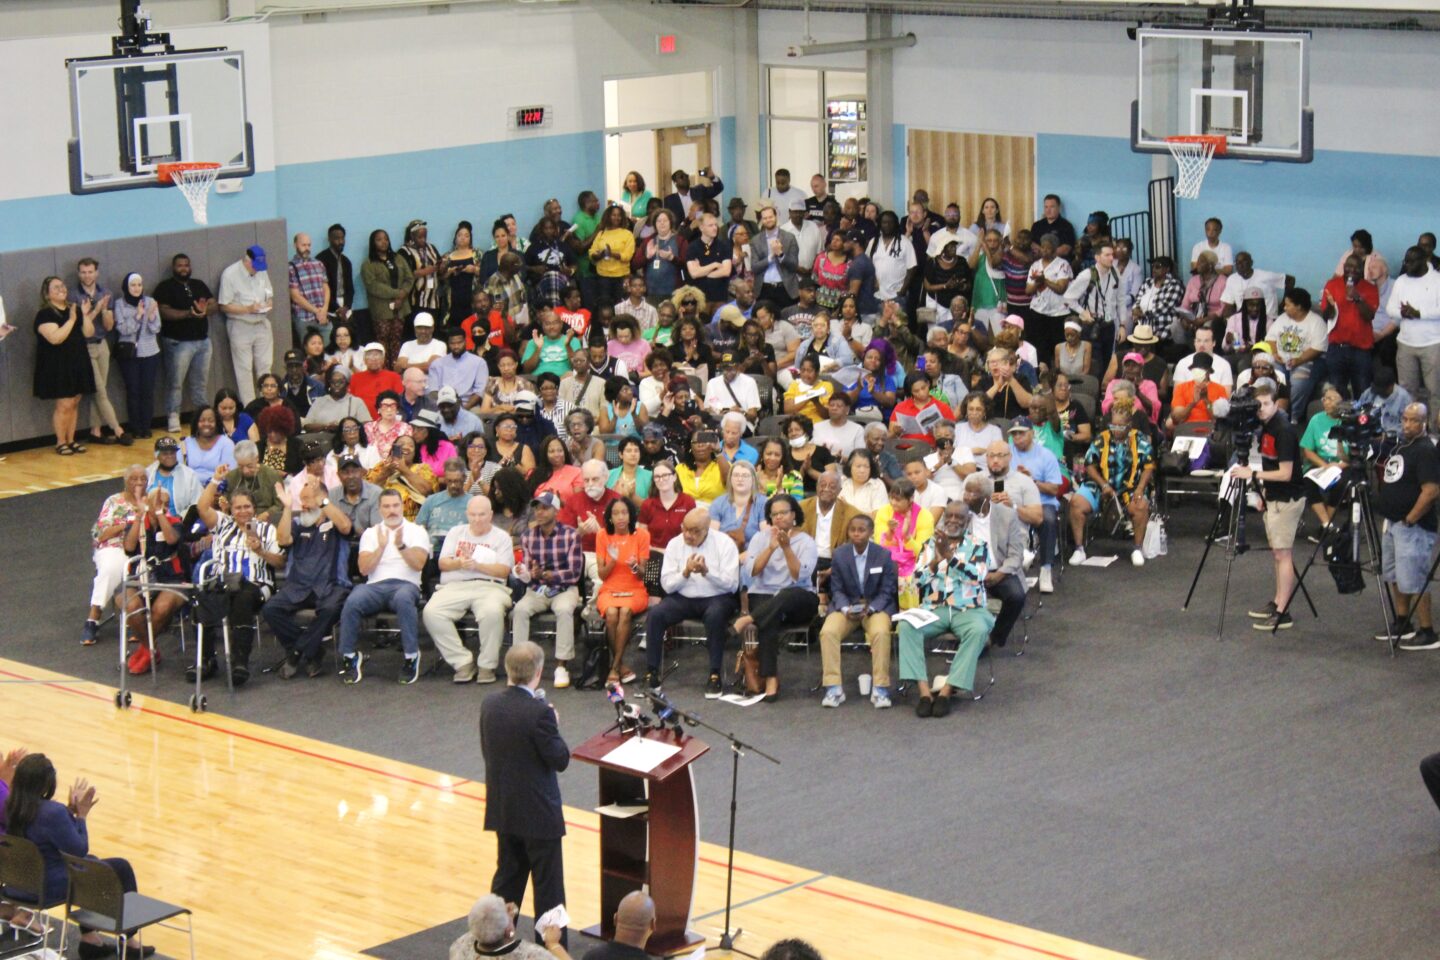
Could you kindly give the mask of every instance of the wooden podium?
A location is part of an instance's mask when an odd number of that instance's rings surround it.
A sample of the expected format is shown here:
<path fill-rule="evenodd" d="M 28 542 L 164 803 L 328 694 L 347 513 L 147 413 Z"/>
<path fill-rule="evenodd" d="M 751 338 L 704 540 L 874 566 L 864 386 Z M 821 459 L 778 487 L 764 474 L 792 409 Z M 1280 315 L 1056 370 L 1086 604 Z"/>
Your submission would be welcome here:
<path fill-rule="evenodd" d="M 698 861 L 698 814 L 691 764 L 710 749 L 706 744 L 692 737 L 654 730 L 629 736 L 613 730 L 593 737 L 573 749 L 572 757 L 599 767 L 599 805 L 647 805 L 647 812 L 624 818 L 602 814 L 600 820 L 600 923 L 582 932 L 608 941 L 614 938 L 614 915 L 623 896 L 646 885 L 656 907 L 655 931 L 645 947 L 649 953 L 660 955 L 674 954 L 696 946 L 705 939 L 688 928 Z M 680 751 L 646 773 L 605 761 L 607 755 L 634 735 L 681 747 Z"/>

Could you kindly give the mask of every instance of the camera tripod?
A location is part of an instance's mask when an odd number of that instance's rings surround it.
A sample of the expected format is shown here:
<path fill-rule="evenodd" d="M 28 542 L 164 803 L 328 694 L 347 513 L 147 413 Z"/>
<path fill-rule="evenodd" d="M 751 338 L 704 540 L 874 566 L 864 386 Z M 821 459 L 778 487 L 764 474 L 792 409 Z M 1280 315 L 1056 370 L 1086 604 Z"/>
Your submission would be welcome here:
<path fill-rule="evenodd" d="M 1206 539 L 1204 548 L 1182 608 L 1188 610 L 1212 547 L 1219 539 L 1224 539 L 1226 566 L 1222 591 L 1216 639 L 1223 639 L 1224 628 L 1231 574 L 1235 558 L 1249 550 L 1245 535 L 1246 497 L 1251 481 L 1228 476 L 1222 482 L 1222 497 Z M 1315 617 L 1319 615 L 1304 585 L 1303 575 L 1297 579 L 1297 591 L 1304 594 L 1306 602 Z M 1248 445 L 1244 448 L 1237 444 L 1237 454 L 1244 453 L 1237 462 L 1244 463 L 1248 461 Z"/>
<path fill-rule="evenodd" d="M 1379 530 L 1370 496 L 1369 461 L 1345 467 L 1340 478 L 1341 496 L 1331 521 L 1322 530 L 1320 539 L 1299 578 L 1297 587 L 1303 589 L 1306 575 L 1317 562 L 1329 566 L 1329 561 L 1321 559 L 1322 552 L 1344 535 L 1342 517 L 1348 513 L 1350 517 L 1350 557 L 1363 574 L 1373 574 L 1380 597 L 1385 633 L 1389 640 L 1390 654 L 1395 657 L 1399 639 L 1395 634 L 1396 617 L 1391 596 L 1382 578 L 1382 551 Z M 1368 562 L 1362 561 L 1360 548 L 1362 529 L 1369 556 Z M 1435 575 L 1436 565 L 1431 565 L 1426 584 Z"/>

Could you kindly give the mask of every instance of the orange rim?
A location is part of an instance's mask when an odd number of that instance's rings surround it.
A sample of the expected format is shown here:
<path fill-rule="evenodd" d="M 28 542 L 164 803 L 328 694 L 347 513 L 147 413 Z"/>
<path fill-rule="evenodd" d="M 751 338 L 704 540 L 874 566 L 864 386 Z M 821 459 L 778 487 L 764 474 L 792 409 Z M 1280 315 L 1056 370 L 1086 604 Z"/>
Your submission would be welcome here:
<path fill-rule="evenodd" d="M 1184 135 L 1167 137 L 1165 139 L 1167 143 L 1189 143 L 1208 144 L 1212 146 L 1214 155 L 1222 155 L 1226 152 L 1228 145 L 1228 137 L 1221 135 Z"/>
<path fill-rule="evenodd" d="M 174 182 L 174 175 L 189 170 L 197 170 L 218 169 L 221 165 L 217 162 L 184 162 L 162 163 L 156 166 L 157 181 L 167 184 Z"/>

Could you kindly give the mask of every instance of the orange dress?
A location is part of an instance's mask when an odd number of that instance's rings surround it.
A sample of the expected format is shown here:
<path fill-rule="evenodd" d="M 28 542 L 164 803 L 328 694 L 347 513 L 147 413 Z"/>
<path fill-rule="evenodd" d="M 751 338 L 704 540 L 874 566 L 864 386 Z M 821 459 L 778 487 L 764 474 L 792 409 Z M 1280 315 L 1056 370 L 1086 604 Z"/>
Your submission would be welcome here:
<path fill-rule="evenodd" d="M 645 612 L 649 604 L 649 596 L 642 578 L 631 570 L 628 562 L 634 558 L 642 570 L 650 555 L 650 539 L 648 530 L 637 531 L 624 535 L 610 535 L 603 528 L 597 533 L 596 546 L 597 557 L 612 555 L 617 561 L 598 591 L 596 600 L 597 610 L 603 615 L 610 607 L 627 607 L 636 615 Z"/>

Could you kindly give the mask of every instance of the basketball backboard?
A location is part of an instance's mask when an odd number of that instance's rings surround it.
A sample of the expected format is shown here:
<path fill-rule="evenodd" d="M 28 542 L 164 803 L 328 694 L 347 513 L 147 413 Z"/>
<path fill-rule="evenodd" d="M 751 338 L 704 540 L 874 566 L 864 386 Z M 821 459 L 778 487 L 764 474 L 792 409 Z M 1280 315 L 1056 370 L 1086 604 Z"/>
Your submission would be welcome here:
<path fill-rule="evenodd" d="M 1138 152 L 1167 153 L 1166 137 L 1186 135 L 1224 135 L 1227 139 L 1226 158 L 1310 162 L 1313 152 L 1313 116 L 1308 103 L 1308 34 L 1234 30 L 1141 28 L 1135 32 L 1139 50 L 1137 99 L 1132 106 L 1132 148 Z"/>
<path fill-rule="evenodd" d="M 73 134 L 69 147 L 71 193 L 78 194 L 157 185 L 156 165 L 168 162 L 210 161 L 221 164 L 219 177 L 247 176 L 254 172 L 252 135 L 247 119 L 243 52 L 222 49 L 123 57 L 68 60 Z"/>

